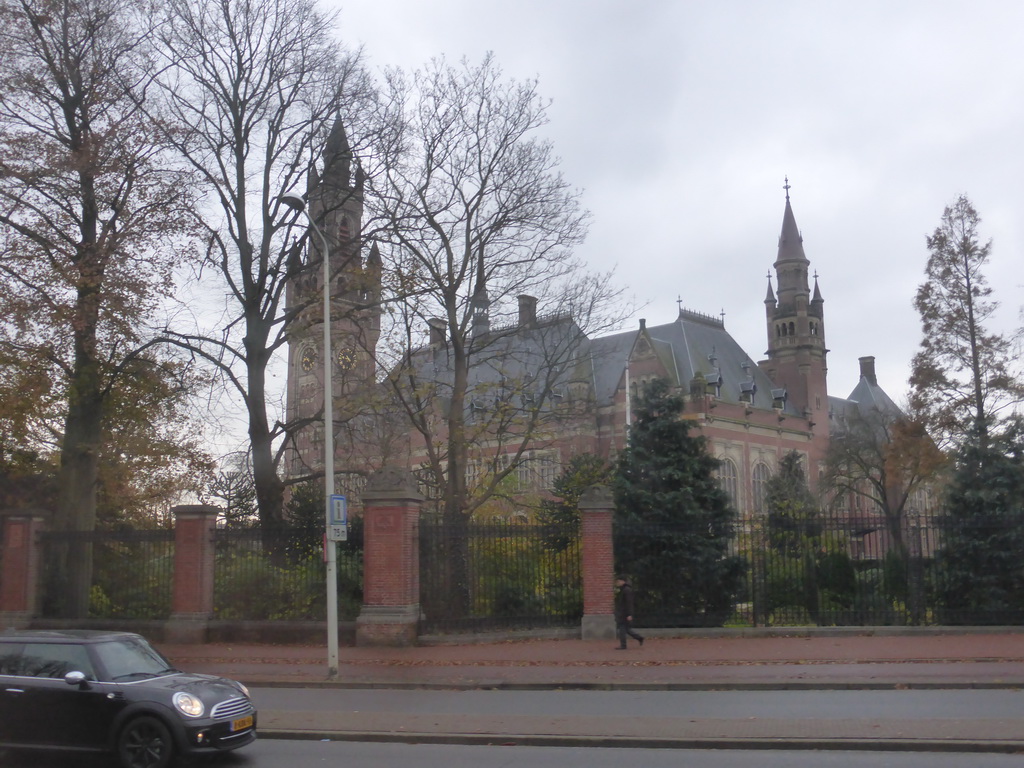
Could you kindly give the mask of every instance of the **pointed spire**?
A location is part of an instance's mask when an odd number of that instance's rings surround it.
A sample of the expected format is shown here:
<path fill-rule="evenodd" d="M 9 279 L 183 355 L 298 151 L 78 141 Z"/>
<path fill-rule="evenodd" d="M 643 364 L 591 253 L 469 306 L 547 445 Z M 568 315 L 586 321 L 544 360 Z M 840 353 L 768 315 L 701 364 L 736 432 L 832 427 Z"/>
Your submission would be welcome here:
<path fill-rule="evenodd" d="M 788 176 L 784 188 L 786 192 L 786 203 L 781 234 L 779 239 L 778 254 L 776 263 L 788 261 L 800 261 L 807 262 L 802 245 L 802 237 L 796 224 L 790 201 Z"/>
<path fill-rule="evenodd" d="M 350 185 L 350 171 L 352 155 L 343 124 L 339 116 L 333 125 L 324 147 L 324 170 L 323 177 L 333 185 L 346 188 Z"/>
<path fill-rule="evenodd" d="M 376 241 L 372 243 L 370 251 L 367 258 L 367 262 L 368 266 L 380 267 L 382 263 L 380 252 L 377 242 Z"/>
<path fill-rule="evenodd" d="M 337 117 L 325 144 L 324 154 L 328 156 L 333 155 L 351 155 L 351 150 L 347 138 L 343 123 L 340 117 Z"/>
<path fill-rule="evenodd" d="M 767 304 L 771 304 L 773 307 L 776 303 L 776 298 L 772 287 L 771 278 L 771 273 L 769 272 L 767 276 L 768 280 L 767 288 L 767 292 L 764 301 Z"/>
<path fill-rule="evenodd" d="M 812 302 L 820 303 L 824 302 L 818 285 L 818 275 L 815 271 L 814 278 L 814 286 L 813 293 Z"/>

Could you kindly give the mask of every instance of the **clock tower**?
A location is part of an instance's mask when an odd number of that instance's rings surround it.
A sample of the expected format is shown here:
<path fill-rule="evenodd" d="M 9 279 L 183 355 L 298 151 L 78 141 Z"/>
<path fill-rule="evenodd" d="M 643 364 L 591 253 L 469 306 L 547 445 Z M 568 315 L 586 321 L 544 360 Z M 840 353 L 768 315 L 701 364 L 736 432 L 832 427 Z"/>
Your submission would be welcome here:
<path fill-rule="evenodd" d="M 292 477 L 323 470 L 323 407 L 324 365 L 331 365 L 335 430 L 355 416 L 375 384 L 375 351 L 380 332 L 380 300 L 381 260 L 376 245 L 364 256 L 360 237 L 363 205 L 363 177 L 357 163 L 353 173 L 353 157 L 341 119 L 336 121 L 324 148 L 320 174 L 311 173 L 306 196 L 309 213 L 327 240 L 330 260 L 331 350 L 323 350 L 323 256 L 321 239 L 311 230 L 300 266 L 287 286 L 287 304 L 291 320 L 288 336 L 287 420 L 295 428 L 287 470 Z"/>

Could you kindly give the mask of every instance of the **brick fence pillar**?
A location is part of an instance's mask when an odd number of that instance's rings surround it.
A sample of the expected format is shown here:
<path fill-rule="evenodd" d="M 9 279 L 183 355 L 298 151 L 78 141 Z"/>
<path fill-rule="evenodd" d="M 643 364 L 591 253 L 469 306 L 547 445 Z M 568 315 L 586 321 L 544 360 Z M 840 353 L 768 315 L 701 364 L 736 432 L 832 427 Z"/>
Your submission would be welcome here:
<path fill-rule="evenodd" d="M 41 564 L 39 532 L 44 530 L 49 514 L 39 510 L 7 510 L 0 518 L 0 522 L 3 526 L 2 563 L 0 573 L 0 629 L 27 627 L 36 613 Z"/>
<path fill-rule="evenodd" d="M 409 646 L 417 643 L 420 608 L 419 517 L 423 496 L 418 492 L 415 477 L 406 469 L 387 467 L 371 475 L 362 494 L 364 523 L 364 552 L 363 605 L 356 623 L 356 646 Z"/>
<path fill-rule="evenodd" d="M 205 643 L 208 624 L 213 615 L 214 559 L 214 532 L 219 511 L 218 507 L 203 505 L 182 505 L 171 508 L 175 523 L 174 572 L 172 599 L 172 614 L 165 626 L 164 638 L 167 643 Z"/>
<path fill-rule="evenodd" d="M 603 485 L 594 485 L 587 489 L 580 498 L 583 596 L 583 615 L 581 625 L 581 638 L 586 639 L 610 639 L 615 637 L 614 606 L 613 499 L 611 489 Z"/>

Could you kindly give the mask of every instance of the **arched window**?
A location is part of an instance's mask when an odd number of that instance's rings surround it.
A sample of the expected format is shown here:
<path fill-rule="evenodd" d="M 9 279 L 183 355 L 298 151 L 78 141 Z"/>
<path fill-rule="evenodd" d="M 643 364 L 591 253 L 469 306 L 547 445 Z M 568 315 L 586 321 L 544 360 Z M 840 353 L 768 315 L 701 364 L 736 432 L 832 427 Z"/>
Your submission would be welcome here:
<path fill-rule="evenodd" d="M 731 459 L 725 458 L 720 461 L 717 474 L 720 487 L 726 494 L 730 503 L 734 509 L 739 509 L 738 485 L 738 476 L 735 463 Z"/>
<path fill-rule="evenodd" d="M 765 499 L 767 491 L 767 484 L 771 477 L 771 470 L 764 462 L 758 462 L 754 467 L 752 473 L 752 481 L 753 509 L 755 514 L 760 515 L 765 514 Z"/>
<path fill-rule="evenodd" d="M 788 325 L 788 332 L 790 336 L 792 336 L 796 335 L 795 332 L 795 323 L 791 321 Z"/>

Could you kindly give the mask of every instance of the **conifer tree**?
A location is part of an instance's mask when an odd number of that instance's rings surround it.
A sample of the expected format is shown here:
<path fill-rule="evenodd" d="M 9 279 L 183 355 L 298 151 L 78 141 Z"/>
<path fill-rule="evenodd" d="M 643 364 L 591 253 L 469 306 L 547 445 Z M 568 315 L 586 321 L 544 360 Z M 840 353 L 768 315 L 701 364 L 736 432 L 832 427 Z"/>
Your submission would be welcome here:
<path fill-rule="evenodd" d="M 551 491 L 553 498 L 542 500 L 538 514 L 538 520 L 545 528 L 545 540 L 549 548 L 558 551 L 566 549 L 578 534 L 580 529 L 580 514 L 578 504 L 583 493 L 592 485 L 609 483 L 614 469 L 605 459 L 593 454 L 584 453 L 573 457 L 563 471 L 555 480 Z"/>
<path fill-rule="evenodd" d="M 735 515 L 715 476 L 718 461 L 708 452 L 705 437 L 690 435 L 691 423 L 681 417 L 685 401 L 663 380 L 653 380 L 634 404 L 635 419 L 614 482 L 616 505 L 615 557 L 617 570 L 631 576 L 637 595 L 637 614 L 641 622 L 668 621 L 678 624 L 711 625 L 721 624 L 730 612 L 742 569 L 741 559 L 728 553 Z"/>
<path fill-rule="evenodd" d="M 808 487 L 799 452 L 792 451 L 782 459 L 778 472 L 767 483 L 765 498 L 765 507 L 768 513 L 769 541 L 771 548 L 785 555 L 796 556 L 804 555 L 810 540 L 821 534 L 820 510 Z"/>
<path fill-rule="evenodd" d="M 1018 423 L 1006 434 L 983 441 L 972 435 L 959 450 L 954 473 L 946 498 L 945 513 L 940 519 L 943 534 L 943 547 L 936 559 L 939 572 L 939 602 L 941 606 L 941 622 L 945 624 L 1019 624 L 1024 618 L 1024 567 L 1020 555 L 1024 548 L 1024 436 Z"/>
<path fill-rule="evenodd" d="M 919 287 L 914 303 L 921 317 L 923 336 L 920 350 L 913 360 L 911 379 L 911 408 L 924 422 L 931 436 L 943 446 L 956 445 L 970 432 L 983 444 L 1003 415 L 1012 411 L 1024 398 L 1024 385 L 1009 339 L 986 328 L 999 304 L 990 298 L 992 291 L 985 278 L 984 271 L 991 249 L 991 241 L 982 244 L 978 229 L 981 219 L 968 198 L 962 194 L 953 205 L 945 208 L 940 226 L 926 239 L 930 255 L 926 269 L 926 281 Z"/>

